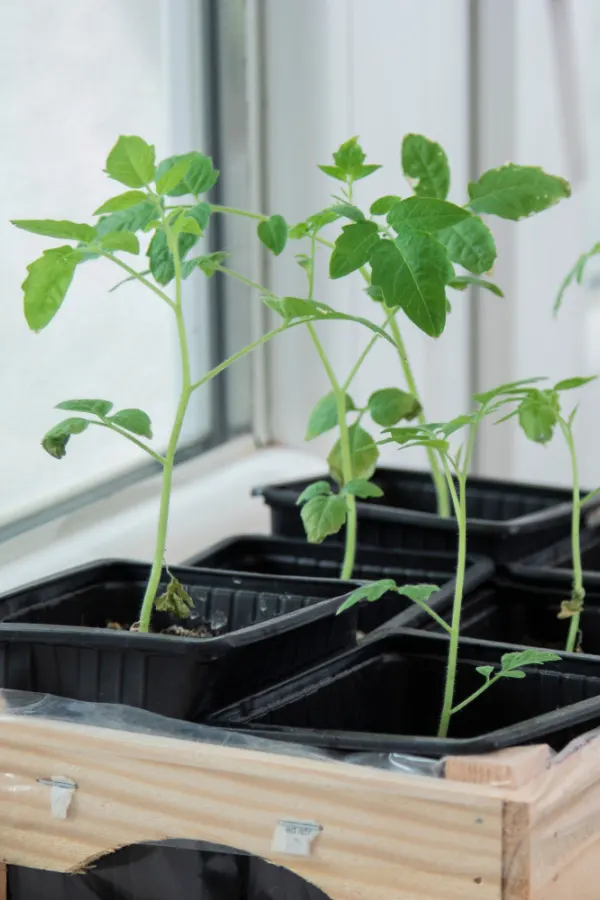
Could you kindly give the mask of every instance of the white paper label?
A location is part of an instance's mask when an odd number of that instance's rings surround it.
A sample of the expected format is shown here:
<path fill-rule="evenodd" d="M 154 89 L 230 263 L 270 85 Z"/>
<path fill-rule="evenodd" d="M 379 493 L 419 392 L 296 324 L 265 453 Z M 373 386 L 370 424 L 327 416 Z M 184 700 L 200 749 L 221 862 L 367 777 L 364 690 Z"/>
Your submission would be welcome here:
<path fill-rule="evenodd" d="M 312 821 L 280 820 L 275 828 L 272 844 L 272 848 L 274 852 L 297 856 L 310 856 L 311 846 L 314 840 L 323 829 L 318 823 Z"/>

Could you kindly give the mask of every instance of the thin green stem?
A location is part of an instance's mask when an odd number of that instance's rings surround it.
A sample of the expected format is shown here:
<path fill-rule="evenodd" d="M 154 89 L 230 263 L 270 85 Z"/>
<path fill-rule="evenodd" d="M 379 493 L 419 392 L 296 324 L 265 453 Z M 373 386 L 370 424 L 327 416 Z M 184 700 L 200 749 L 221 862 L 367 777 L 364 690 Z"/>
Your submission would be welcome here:
<path fill-rule="evenodd" d="M 163 225 L 174 263 L 175 283 L 175 301 L 174 305 L 181 362 L 182 384 L 180 396 L 163 464 L 163 475 L 155 549 L 150 575 L 143 600 L 140 614 L 139 631 L 144 633 L 149 630 L 152 612 L 162 573 L 167 534 L 173 471 L 176 451 L 192 390 L 190 361 L 188 343 L 182 306 L 182 289 L 181 266 L 177 236 L 173 233 L 164 217 Z"/>
<path fill-rule="evenodd" d="M 103 250 L 93 250 L 104 257 L 110 260 L 126 272 L 133 278 L 148 288 L 172 309 L 175 311 L 175 304 L 170 297 L 142 275 L 122 260 Z"/>
<path fill-rule="evenodd" d="M 435 452 L 432 448 L 425 448 L 436 492 L 438 515 L 445 518 L 450 515 L 450 507 L 447 486 Z M 400 363 L 409 391 L 417 400 L 422 407 L 416 383 L 408 358 L 406 350 L 397 321 L 394 316 L 390 322 L 391 332 L 397 346 Z M 422 408 L 417 418 L 419 424 L 426 424 L 426 418 Z"/>
<path fill-rule="evenodd" d="M 153 450 L 133 435 L 108 420 L 102 420 L 98 421 L 94 420 L 90 420 L 91 424 L 104 427 L 120 435 L 143 450 L 157 462 L 163 466 L 165 461 L 162 456 Z"/>
<path fill-rule="evenodd" d="M 214 213 L 227 214 L 233 215 L 250 219 L 260 222 L 268 221 L 269 217 L 265 214 L 252 212 L 238 208 L 220 205 L 221 204 L 211 204 L 211 208 Z M 335 244 L 316 234 L 315 238 L 316 242 L 332 249 Z"/>
<path fill-rule="evenodd" d="M 335 397 L 340 437 L 339 436 L 344 486 L 352 480 L 352 461 L 348 428 L 346 417 L 346 391 L 339 383 L 313 325 L 309 324 L 308 329 L 312 339 L 329 379 Z M 356 502 L 354 495 L 348 493 L 345 498 L 346 506 L 346 518 L 345 549 L 341 575 L 341 580 L 347 580 L 351 578 L 355 560 L 356 550 L 357 523 Z M 316 235 L 312 234 L 311 242 L 310 265 L 308 271 L 308 300 L 312 301 L 314 290 Z"/>
<path fill-rule="evenodd" d="M 263 335 L 250 344 L 241 349 L 213 368 L 200 379 L 191 385 L 192 392 L 204 385 L 222 372 L 230 365 L 240 359 L 253 350 L 270 340 L 277 335 L 290 328 L 305 324 L 307 320 L 303 319 L 288 324 L 284 324 L 278 328 L 271 331 Z"/>
<path fill-rule="evenodd" d="M 349 388 L 349 387 L 374 345 L 381 336 L 376 333 L 370 340 L 354 365 L 343 385 L 344 392 Z M 397 309 L 390 309 L 382 326 L 385 329 L 393 319 Z"/>
<path fill-rule="evenodd" d="M 572 600 L 575 610 L 570 619 L 568 635 L 565 648 L 566 652 L 574 652 L 578 645 L 580 630 L 580 622 L 585 594 L 583 583 L 583 575 L 580 542 L 580 527 L 581 505 L 577 456 L 571 427 L 560 418 L 559 423 L 569 450 L 572 472 L 572 505 L 571 536 L 573 567 Z"/>
<path fill-rule="evenodd" d="M 453 715 L 459 712 L 482 694 L 502 677 L 501 672 L 484 681 L 484 682 L 480 687 L 459 704 L 452 708 L 450 715 Z"/>
<path fill-rule="evenodd" d="M 220 272 L 235 279 L 248 286 L 263 293 L 265 292 L 265 288 L 243 275 L 227 267 L 221 266 L 216 266 L 215 269 Z"/>
<path fill-rule="evenodd" d="M 438 737 L 447 737 L 453 708 L 458 655 L 463 594 L 466 563 L 467 531 L 466 504 L 466 476 L 459 474 L 459 494 L 457 498 L 452 476 L 445 464 L 444 469 L 450 492 L 453 499 L 458 527 L 458 552 L 450 637 L 443 703 L 438 732 Z"/>

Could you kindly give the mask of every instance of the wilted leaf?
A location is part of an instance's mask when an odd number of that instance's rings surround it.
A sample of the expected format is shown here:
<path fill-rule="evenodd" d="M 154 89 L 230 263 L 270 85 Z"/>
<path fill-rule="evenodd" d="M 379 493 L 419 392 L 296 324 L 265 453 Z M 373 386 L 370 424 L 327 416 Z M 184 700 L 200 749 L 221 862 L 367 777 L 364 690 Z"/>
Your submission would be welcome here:
<path fill-rule="evenodd" d="M 368 408 L 373 421 L 384 427 L 395 425 L 401 419 L 411 420 L 421 412 L 421 406 L 418 400 L 411 394 L 396 388 L 385 388 L 374 392 L 368 400 Z"/>
<path fill-rule="evenodd" d="M 67 443 L 72 435 L 82 433 L 90 424 L 88 420 L 74 417 L 66 419 L 59 423 L 47 432 L 42 441 L 42 446 L 44 450 L 56 459 L 60 459 L 65 456 Z"/>

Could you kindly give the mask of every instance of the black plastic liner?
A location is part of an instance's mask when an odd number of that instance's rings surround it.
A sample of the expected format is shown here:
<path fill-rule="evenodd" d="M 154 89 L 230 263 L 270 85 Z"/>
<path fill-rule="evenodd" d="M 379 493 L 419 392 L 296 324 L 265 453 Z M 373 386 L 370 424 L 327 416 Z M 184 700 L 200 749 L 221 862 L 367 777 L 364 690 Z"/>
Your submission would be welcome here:
<path fill-rule="evenodd" d="M 331 749 L 407 753 L 439 758 L 448 754 L 481 753 L 542 740 L 558 751 L 581 733 L 600 726 L 600 660 L 583 655 L 572 655 L 557 662 L 528 668 L 525 680 L 502 679 L 452 719 L 449 738 L 435 738 L 441 706 L 448 647 L 448 638 L 406 630 L 370 639 L 357 647 L 271 689 L 248 698 L 217 713 L 210 721 L 222 727 L 235 728 L 254 735 Z M 482 676 L 474 670 L 477 665 L 498 664 L 505 649 L 485 641 L 461 640 L 455 697 L 458 704 L 482 684 Z"/>
<path fill-rule="evenodd" d="M 276 575 L 338 578 L 345 547 L 339 543 L 309 544 L 306 540 L 250 535 L 229 538 L 186 561 L 185 565 L 200 566 L 208 568 Z M 443 586 L 442 590 L 432 596 L 431 604 L 435 607 L 444 607 L 453 594 L 456 563 L 456 554 L 408 550 L 385 551 L 374 548 L 359 547 L 357 551 L 353 580 L 369 581 L 392 577 L 398 585 L 428 583 Z M 400 614 L 401 618 L 395 621 L 398 626 L 417 627 L 425 623 L 429 617 L 407 599 L 395 594 L 389 594 L 372 603 L 363 602 L 358 611 L 358 630 L 367 635 Z M 474 588 L 490 576 L 494 564 L 484 558 L 468 557 L 465 584 L 467 589 Z"/>
<path fill-rule="evenodd" d="M 470 477 L 467 488 L 469 548 L 472 553 L 491 557 L 497 564 L 517 560 L 568 535 L 571 516 L 571 491 L 475 477 Z M 437 515 L 435 490 L 429 473 L 379 468 L 372 479 L 384 492 L 382 499 L 358 502 L 359 523 L 358 539 L 361 546 L 455 552 L 457 543 L 456 521 L 452 518 L 443 519 Z M 300 493 L 315 479 L 289 482 L 257 488 L 254 493 L 263 496 L 270 509 L 273 534 L 289 537 L 302 537 L 304 532 L 297 500 Z M 599 507 L 599 495 L 585 506 L 584 521 Z M 338 541 L 344 538 L 342 532 L 334 537 Z"/>
<path fill-rule="evenodd" d="M 520 579 L 544 578 L 559 585 L 571 582 L 573 577 L 573 563 L 571 537 L 566 537 L 509 566 L 508 569 L 513 576 Z M 581 529 L 580 538 L 581 560 L 584 573 L 584 587 L 600 588 L 600 528 L 588 528 Z"/>
<path fill-rule="evenodd" d="M 190 628 L 206 622 L 217 636 L 204 639 L 155 634 L 139 634 L 105 628 L 107 620 L 129 625 L 137 620 L 149 570 L 148 564 L 108 560 L 65 572 L 0 597 L 0 687 L 50 694 L 85 701 L 124 704 L 171 717 L 197 720 L 210 710 L 273 683 L 355 643 L 357 618 L 355 609 L 336 617 L 342 595 L 353 589 L 356 584 L 313 579 L 275 577 L 178 567 L 171 569 L 195 601 L 195 616 L 182 624 Z M 168 616 L 162 612 L 152 619 L 157 629 L 171 624 Z"/>
<path fill-rule="evenodd" d="M 216 851 L 178 848 L 165 845 L 161 846 L 135 845 L 121 849 L 97 861 L 88 873 L 75 875 L 11 866 L 7 870 L 8 900 L 328 900 L 327 895 L 292 872 L 253 856 Z"/>

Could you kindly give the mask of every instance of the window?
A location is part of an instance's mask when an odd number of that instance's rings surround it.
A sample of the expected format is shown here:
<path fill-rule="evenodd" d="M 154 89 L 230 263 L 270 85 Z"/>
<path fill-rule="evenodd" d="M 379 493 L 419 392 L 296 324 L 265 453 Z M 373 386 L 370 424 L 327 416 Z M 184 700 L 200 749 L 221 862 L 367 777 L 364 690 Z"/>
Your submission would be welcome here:
<path fill-rule="evenodd" d="M 105 260 L 80 265 L 63 308 L 47 329 L 33 336 L 23 318 L 20 286 L 29 263 L 54 242 L 10 227 L 8 218 L 66 218 L 86 222 L 112 191 L 102 170 L 108 152 L 119 134 L 139 134 L 156 145 L 158 158 L 195 148 L 218 155 L 231 146 L 242 155 L 244 119 L 237 121 L 237 142 L 227 142 L 220 133 L 217 51 L 223 45 L 216 3 L 181 0 L 175 5 L 165 0 L 104 0 L 101 10 L 79 0 L 62 0 L 59 9 L 43 0 L 3 4 L 0 20 L 0 99 L 3 121 L 1 170 L 3 272 L 2 385 L 3 404 L 0 526 L 44 510 L 54 511 L 66 498 L 81 497 L 118 477 L 142 475 L 149 470 L 138 449 L 114 435 L 94 432 L 72 441 L 66 461 L 58 462 L 42 452 L 39 439 L 59 419 L 54 404 L 73 397 L 103 397 L 119 407 L 141 407 L 152 417 L 155 446 L 164 448 L 171 425 L 179 387 L 178 349 L 171 312 L 135 282 L 110 292 L 122 273 Z M 213 279 L 209 281 L 198 274 L 187 282 L 185 300 L 193 363 L 200 374 L 248 339 L 249 322 L 231 315 L 232 296 Z M 248 372 L 240 369 L 196 393 L 184 427 L 184 443 L 191 454 L 249 426 Z M 236 165 L 226 158 L 214 159 L 232 177 Z M 220 235 L 217 222 L 205 240 L 213 245 Z M 235 64 L 244 48 L 232 47 L 227 57 Z M 226 191 L 225 178 L 217 190 Z"/>

